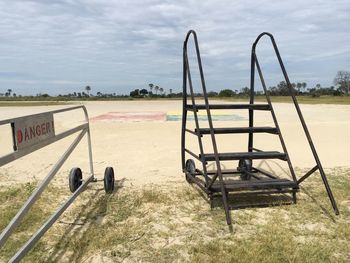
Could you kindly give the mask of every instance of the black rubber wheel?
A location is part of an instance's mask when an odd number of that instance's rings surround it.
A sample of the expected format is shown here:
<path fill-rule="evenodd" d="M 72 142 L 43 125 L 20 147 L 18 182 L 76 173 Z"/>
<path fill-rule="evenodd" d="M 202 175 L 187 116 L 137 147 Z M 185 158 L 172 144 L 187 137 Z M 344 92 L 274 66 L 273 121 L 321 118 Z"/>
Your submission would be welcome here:
<path fill-rule="evenodd" d="M 69 176 L 69 187 L 71 192 L 73 193 L 79 188 L 82 183 L 82 172 L 80 168 L 76 167 L 75 167 L 71 169 Z"/>
<path fill-rule="evenodd" d="M 251 179 L 251 175 L 250 173 L 252 169 L 252 161 L 248 159 L 241 159 L 239 162 L 238 171 L 242 172 L 241 173 L 240 175 L 241 179 L 246 181 Z"/>
<path fill-rule="evenodd" d="M 192 183 L 191 178 L 188 174 L 188 173 L 192 175 L 193 176 L 195 176 L 196 169 L 194 161 L 192 159 L 188 159 L 186 162 L 185 166 L 186 172 L 186 180 L 188 183 Z"/>
<path fill-rule="evenodd" d="M 113 192 L 114 190 L 114 181 L 115 183 L 114 171 L 112 167 L 108 167 L 105 169 L 104 178 L 104 188 L 106 193 L 108 194 Z"/>

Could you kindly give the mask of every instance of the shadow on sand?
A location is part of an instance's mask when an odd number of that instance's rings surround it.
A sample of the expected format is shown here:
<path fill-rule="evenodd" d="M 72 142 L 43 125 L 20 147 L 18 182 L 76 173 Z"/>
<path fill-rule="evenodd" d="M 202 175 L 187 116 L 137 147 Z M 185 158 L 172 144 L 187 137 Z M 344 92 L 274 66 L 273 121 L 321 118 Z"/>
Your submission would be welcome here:
<path fill-rule="evenodd" d="M 93 220 L 91 220 L 96 214 L 96 218 L 97 217 L 107 210 L 107 206 L 110 199 L 114 197 L 123 186 L 125 181 L 125 177 L 120 180 L 116 180 L 115 191 L 111 194 L 107 194 L 99 195 L 100 191 L 101 192 L 105 190 L 102 188 L 95 190 L 96 191 L 90 195 L 95 198 L 90 198 L 88 202 L 77 209 L 81 211 L 75 216 L 75 220 L 72 222 L 68 222 L 58 221 L 59 223 L 68 225 L 67 227 L 58 243 L 54 247 L 49 259 L 48 258 L 48 262 L 59 262 L 63 261 L 72 262 L 77 262 L 81 260 L 84 254 L 85 250 L 83 249 L 72 249 L 73 254 L 66 255 L 66 249 L 70 244 L 70 239 L 77 235 L 81 237 L 79 239 L 85 241 L 87 233 L 94 227 Z"/>

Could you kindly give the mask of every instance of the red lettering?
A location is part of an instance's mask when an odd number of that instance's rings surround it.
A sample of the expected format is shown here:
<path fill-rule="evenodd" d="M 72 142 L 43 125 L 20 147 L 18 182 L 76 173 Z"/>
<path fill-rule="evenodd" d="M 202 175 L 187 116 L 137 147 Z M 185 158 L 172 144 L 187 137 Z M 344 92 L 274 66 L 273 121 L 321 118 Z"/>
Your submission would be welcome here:
<path fill-rule="evenodd" d="M 25 128 L 25 141 L 29 140 L 29 134 L 27 128 Z"/>
<path fill-rule="evenodd" d="M 39 136 L 41 135 L 41 132 L 40 125 L 37 125 L 36 128 L 36 135 Z"/>
<path fill-rule="evenodd" d="M 42 123 L 41 126 L 41 130 L 43 135 L 45 135 L 46 134 L 45 123 Z"/>
<path fill-rule="evenodd" d="M 21 130 L 17 130 L 16 137 L 17 135 L 17 143 L 21 143 L 23 139 L 23 135 Z"/>
<path fill-rule="evenodd" d="M 46 124 L 46 129 L 47 133 L 50 133 L 51 132 L 50 128 L 50 124 L 48 121 Z"/>
<path fill-rule="evenodd" d="M 34 139 L 36 135 L 35 134 L 35 127 L 33 126 L 34 127 L 30 127 L 30 138 L 31 140 L 34 136 Z"/>

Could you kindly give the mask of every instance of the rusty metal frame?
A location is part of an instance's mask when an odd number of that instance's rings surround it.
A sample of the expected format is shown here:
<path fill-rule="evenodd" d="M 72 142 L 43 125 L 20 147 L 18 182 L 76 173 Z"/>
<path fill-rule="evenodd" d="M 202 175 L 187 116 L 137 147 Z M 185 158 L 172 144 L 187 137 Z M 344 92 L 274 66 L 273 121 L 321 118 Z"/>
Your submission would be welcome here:
<path fill-rule="evenodd" d="M 181 156 L 182 170 L 185 174 L 188 181 L 196 184 L 206 193 L 211 201 L 214 193 L 221 192 L 227 223 L 230 226 L 232 222 L 229 210 L 228 199 L 228 193 L 240 190 L 229 186 L 224 180 L 223 176 L 240 173 L 236 171 L 221 169 L 220 160 L 225 160 L 218 150 L 215 135 L 217 131 L 214 127 L 211 115 L 211 109 L 249 109 L 249 128 L 244 130 L 248 133 L 248 153 L 255 152 L 264 155 L 264 151 L 254 148 L 253 141 L 253 133 L 259 131 L 254 130 L 254 110 L 266 110 L 271 112 L 276 132 L 271 133 L 278 135 L 283 151 L 284 158 L 281 160 L 287 161 L 292 180 L 283 182 L 278 178 L 266 171 L 253 167 L 249 175 L 260 181 L 262 179 L 255 174 L 264 176 L 273 180 L 275 185 L 271 184 L 272 187 L 276 187 L 274 193 L 284 193 L 288 192 L 292 194 L 293 202 L 296 203 L 296 194 L 299 190 L 299 184 L 307 178 L 317 170 L 319 170 L 335 213 L 339 214 L 334 198 L 314 145 L 297 101 L 295 96 L 275 41 L 272 35 L 265 32 L 259 35 L 252 47 L 251 62 L 250 87 L 250 95 L 249 104 L 223 104 L 213 105 L 209 103 L 202 64 L 196 32 L 191 29 L 186 35 L 183 47 L 183 108 L 181 138 Z M 256 47 L 260 39 L 265 35 L 269 36 L 271 40 L 294 104 L 317 165 L 298 180 L 291 162 L 272 104 L 256 54 Z M 200 81 L 204 100 L 204 105 L 196 104 L 195 95 L 191 77 L 190 67 L 188 57 L 188 42 L 191 36 L 193 37 L 200 77 Z M 216 170 L 212 171 L 207 171 L 207 160 L 210 158 L 205 158 L 204 148 L 202 140 L 203 134 L 201 131 L 197 112 L 200 110 L 205 110 L 207 116 L 209 127 L 205 132 L 210 135 L 213 149 L 212 159 L 216 165 Z M 256 68 L 264 91 L 268 105 L 254 104 L 254 96 L 255 72 Z M 186 170 L 186 154 L 188 154 L 202 163 L 202 169 L 195 169 L 195 175 Z M 197 136 L 199 147 L 199 155 L 186 148 L 186 133 Z M 187 115 L 189 111 L 193 112 L 195 124 L 195 129 L 194 131 L 187 128 Z M 249 189 L 249 187 L 254 188 L 253 184 L 247 182 L 245 186 Z M 280 189 L 277 185 L 284 184 L 285 189 Z M 220 184 L 220 190 L 213 186 Z M 188 97 L 190 97 L 190 105 L 188 102 Z M 201 176 L 205 180 L 200 180 Z M 229 133 L 235 133 L 233 130 Z M 219 179 L 219 183 L 215 182 Z"/>
<path fill-rule="evenodd" d="M 293 179 L 297 181 L 298 185 L 311 175 L 318 170 L 320 174 L 324 184 L 327 193 L 334 211 L 336 215 L 339 215 L 339 211 L 334 197 L 322 165 L 318 155 L 309 131 L 299 105 L 297 99 L 295 95 L 294 89 L 291 84 L 289 78 L 276 43 L 274 38 L 272 34 L 267 32 L 262 32 L 257 38 L 254 43 L 252 47 L 252 65 L 251 78 L 255 77 L 253 74 L 254 68 L 253 63 L 257 67 L 266 97 L 270 105 L 271 102 L 268 91 L 267 91 L 261 68 L 258 61 L 256 53 L 256 48 L 261 38 L 265 36 L 269 37 L 273 46 L 276 55 L 281 69 L 288 88 L 291 96 L 300 121 L 302 125 L 304 133 L 307 139 L 315 161 L 316 165 L 298 180 L 297 180 L 290 162 L 288 162 L 290 169 L 292 173 Z M 254 82 L 251 88 L 251 100 L 254 96 Z M 285 149 L 284 141 L 282 144 Z M 280 139 L 283 141 L 283 138 Z"/>

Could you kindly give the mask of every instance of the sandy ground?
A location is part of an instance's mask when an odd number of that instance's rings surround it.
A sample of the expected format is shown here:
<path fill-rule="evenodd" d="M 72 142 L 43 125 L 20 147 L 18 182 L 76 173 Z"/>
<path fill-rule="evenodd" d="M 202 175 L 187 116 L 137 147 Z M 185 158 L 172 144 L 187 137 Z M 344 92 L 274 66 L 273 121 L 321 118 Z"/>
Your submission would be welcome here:
<path fill-rule="evenodd" d="M 181 170 L 180 145 L 181 121 L 138 121 L 94 120 L 90 122 L 91 127 L 94 165 L 96 177 L 102 178 L 106 166 L 113 166 L 116 171 L 117 180 L 124 179 L 128 185 L 141 185 L 151 183 L 160 184 L 164 182 L 185 180 Z M 350 105 L 301 105 L 302 110 L 321 160 L 325 168 L 332 168 L 340 166 L 349 166 L 350 162 Z M 19 181 L 26 182 L 35 179 L 42 179 L 60 157 L 74 138 L 73 136 L 53 144 L 0 168 L 0 185 L 12 184 Z M 312 155 L 292 104 L 279 103 L 274 105 L 284 138 L 294 167 L 303 168 L 312 168 L 315 164 Z M 91 119 L 110 112 L 181 112 L 181 101 L 125 101 L 103 102 L 83 102 L 87 108 Z M 82 168 L 83 172 L 88 173 L 88 157 L 86 137 L 81 142 L 54 179 L 57 184 L 68 184 L 67 176 L 71 168 L 77 166 Z M 245 151 L 247 144 L 247 135 L 218 135 L 218 141 L 219 151 Z M 0 107 L 0 120 L 65 107 L 63 106 L 51 106 L 49 107 Z M 78 111 L 67 114 L 60 114 L 55 117 L 56 133 L 78 124 L 83 120 L 83 112 Z M 255 137 L 255 147 L 265 150 L 280 150 L 281 148 L 277 135 L 259 135 Z M 0 154 L 3 155 L 11 151 L 11 136 L 9 127 L 2 126 L 0 130 Z M 247 110 L 237 110 L 231 113 L 244 117 L 245 121 L 215 121 L 215 127 L 240 126 L 247 126 Z M 256 126 L 271 126 L 273 122 L 269 112 L 256 112 L 255 119 Z M 198 153 L 198 145 L 197 140 L 192 134 L 187 134 L 188 147 Z M 270 162 L 267 167 L 279 167 L 283 174 L 286 170 L 286 165 L 282 162 Z M 211 143 L 209 138 L 205 138 L 205 150 L 211 152 Z M 233 169 L 237 164 L 227 161 L 224 165 Z M 203 121 L 201 124 L 204 128 L 208 124 Z M 194 127 L 192 121 L 188 127 Z"/>

